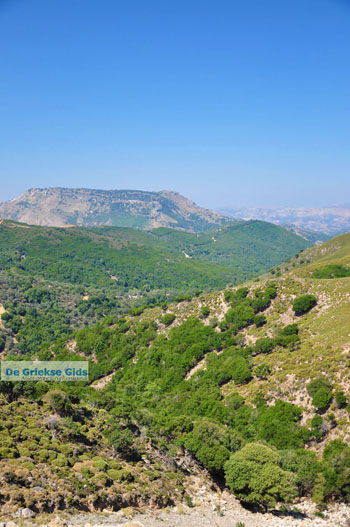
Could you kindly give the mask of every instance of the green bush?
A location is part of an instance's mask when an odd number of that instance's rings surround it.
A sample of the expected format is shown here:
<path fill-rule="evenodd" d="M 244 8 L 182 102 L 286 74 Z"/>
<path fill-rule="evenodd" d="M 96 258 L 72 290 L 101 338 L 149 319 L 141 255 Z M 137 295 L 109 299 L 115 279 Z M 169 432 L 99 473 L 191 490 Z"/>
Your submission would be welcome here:
<path fill-rule="evenodd" d="M 206 306 L 202 306 L 200 310 L 200 318 L 204 319 L 208 317 L 210 313 L 210 309 Z"/>
<path fill-rule="evenodd" d="M 313 295 L 309 294 L 305 294 L 295 299 L 292 306 L 294 311 L 295 315 L 300 316 L 308 312 L 314 307 L 317 305 L 317 298 Z"/>
<path fill-rule="evenodd" d="M 275 346 L 275 342 L 274 339 L 266 337 L 258 338 L 254 346 L 254 350 L 256 354 L 267 354 L 272 352 Z"/>
<path fill-rule="evenodd" d="M 242 384 L 248 382 L 252 377 L 251 373 L 251 369 L 248 360 L 243 357 L 238 356 L 233 359 L 232 364 L 232 378 L 236 384 Z"/>
<path fill-rule="evenodd" d="M 53 390 L 49 391 L 44 395 L 43 400 L 48 403 L 50 407 L 60 415 L 67 415 L 72 412 L 72 407 L 71 402 L 69 397 L 66 393 L 61 390 Z"/>
<path fill-rule="evenodd" d="M 336 264 L 330 264 L 315 270 L 312 274 L 312 278 L 325 279 L 330 279 L 339 278 L 350 277 L 350 268 L 342 265 Z"/>
<path fill-rule="evenodd" d="M 239 409 L 244 403 L 244 398 L 236 392 L 232 392 L 231 394 L 226 397 L 225 404 L 230 408 L 231 408 L 235 410 Z"/>
<path fill-rule="evenodd" d="M 169 314 L 166 314 L 160 319 L 162 323 L 166 326 L 167 326 L 171 325 L 174 321 L 176 317 L 175 314 L 171 313 L 167 313 Z"/>
<path fill-rule="evenodd" d="M 275 404 L 270 406 L 262 404 L 254 423 L 255 433 L 255 437 L 262 441 L 266 442 L 275 447 L 280 449 L 295 448 L 301 448 L 309 438 L 310 433 L 307 428 L 300 425 L 302 410 L 298 407 L 290 403 L 278 399 Z"/>
<path fill-rule="evenodd" d="M 287 336 L 298 335 L 299 333 L 299 329 L 297 324 L 295 323 L 291 324 L 290 324 L 282 328 L 279 333 L 280 336 Z"/>
<path fill-rule="evenodd" d="M 315 439 L 317 440 L 321 439 L 324 434 L 323 429 L 322 431 L 323 420 L 321 416 L 319 415 L 315 415 L 312 419 L 311 421 L 311 425 L 312 433 Z"/>
<path fill-rule="evenodd" d="M 332 400 L 332 392 L 326 388 L 320 388 L 313 397 L 312 400 L 313 405 L 319 410 L 321 411 L 325 411 L 328 407 Z"/>
<path fill-rule="evenodd" d="M 316 453 L 306 450 L 298 449 L 294 451 L 290 450 L 281 452 L 281 467 L 285 470 L 292 472 L 296 475 L 296 481 L 298 488 L 299 496 L 311 496 L 318 479 L 318 475 L 323 471 L 323 464 L 318 459 Z"/>
<path fill-rule="evenodd" d="M 325 447 L 323 456 L 326 464 L 325 471 L 325 494 L 327 499 L 338 499 L 346 502 L 350 502 L 349 468 L 350 466 L 350 446 L 339 440 L 332 441 Z"/>
<path fill-rule="evenodd" d="M 321 411 L 325 411 L 328 407 L 332 399 L 332 387 L 328 380 L 324 377 L 319 377 L 310 382 L 307 386 L 307 390 L 309 394 L 312 398 L 312 403 L 317 409 Z"/>
<path fill-rule="evenodd" d="M 254 319 L 254 310 L 251 306 L 244 304 L 240 304 L 235 307 L 228 310 L 225 316 L 225 322 L 232 325 L 236 329 L 241 329 L 252 323 Z"/>
<path fill-rule="evenodd" d="M 198 460 L 211 472 L 215 474 L 220 474 L 223 469 L 224 464 L 228 459 L 231 452 L 240 448 L 242 441 L 241 435 L 223 426 L 213 422 L 208 419 L 203 419 L 195 422 L 192 430 L 188 432 L 182 437 L 181 442 L 187 449 L 193 452 Z"/>
<path fill-rule="evenodd" d="M 254 323 L 256 326 L 257 327 L 261 327 L 265 325 L 266 324 L 267 320 L 265 316 L 260 314 L 261 315 L 256 315 L 254 318 Z"/>
<path fill-rule="evenodd" d="M 125 469 L 115 470 L 117 469 L 109 469 L 108 471 L 107 469 L 107 474 L 113 481 L 122 482 L 133 482 L 134 478 L 133 474 L 129 471 Z"/>
<path fill-rule="evenodd" d="M 93 458 L 92 457 L 93 466 L 99 470 L 101 471 L 105 471 L 106 470 L 108 466 L 108 462 L 102 458 L 97 456 Z"/>
<path fill-rule="evenodd" d="M 62 454 L 59 454 L 52 460 L 52 464 L 58 467 L 63 467 L 69 465 L 69 462 L 66 456 Z"/>
<path fill-rule="evenodd" d="M 121 428 L 117 423 L 108 428 L 105 434 L 112 446 L 114 447 L 115 451 L 121 454 L 127 455 L 129 454 L 133 444 L 133 435 L 131 431 L 126 428 Z"/>
<path fill-rule="evenodd" d="M 336 391 L 335 394 L 335 400 L 337 404 L 338 408 L 343 408 L 345 407 L 347 403 L 347 399 L 345 393 L 342 391 Z"/>
<path fill-rule="evenodd" d="M 274 506 L 277 501 L 289 502 L 297 495 L 296 478 L 294 474 L 281 468 L 281 458 L 278 452 L 265 445 L 257 443 L 249 443 L 239 451 L 231 455 L 230 459 L 225 463 L 225 472 L 226 482 L 229 487 L 236 495 L 240 499 L 244 502 L 254 504 L 258 504 L 265 507 Z"/>

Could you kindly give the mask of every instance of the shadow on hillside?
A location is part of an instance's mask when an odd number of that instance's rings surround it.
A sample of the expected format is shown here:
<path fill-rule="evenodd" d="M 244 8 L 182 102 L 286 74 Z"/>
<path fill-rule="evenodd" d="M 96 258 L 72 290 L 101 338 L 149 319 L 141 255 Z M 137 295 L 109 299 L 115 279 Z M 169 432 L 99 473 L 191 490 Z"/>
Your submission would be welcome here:
<path fill-rule="evenodd" d="M 247 510 L 253 513 L 268 514 L 281 518 L 299 519 L 301 520 L 309 518 L 308 515 L 302 512 L 295 509 L 291 509 L 287 508 L 283 510 L 271 509 L 265 509 L 261 506 L 244 503 L 241 502 L 241 506 Z"/>

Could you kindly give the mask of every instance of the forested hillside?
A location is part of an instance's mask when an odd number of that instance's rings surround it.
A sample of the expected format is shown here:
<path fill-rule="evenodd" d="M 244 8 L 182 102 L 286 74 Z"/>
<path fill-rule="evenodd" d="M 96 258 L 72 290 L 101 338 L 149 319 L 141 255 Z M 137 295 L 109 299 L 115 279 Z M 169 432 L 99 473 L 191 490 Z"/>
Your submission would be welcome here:
<path fill-rule="evenodd" d="M 261 222 L 245 222 L 220 230 L 198 235 L 168 229 L 146 232 L 125 228 L 108 227 L 96 228 L 56 228 L 32 226 L 4 220 L 0 226 L 0 271 L 1 291 L 0 302 L 6 310 L 7 327 L 0 330 L 0 337 L 6 344 L 7 349 L 35 352 L 43 345 L 63 334 L 68 335 L 72 328 L 82 327 L 95 322 L 107 314 L 124 312 L 130 307 L 163 302 L 205 291 L 222 288 L 229 284 L 237 284 L 280 262 L 309 245 L 305 240 L 273 225 Z"/>
<path fill-rule="evenodd" d="M 305 252 L 262 277 L 244 285 L 132 312 L 122 317 L 110 314 L 96 325 L 82 329 L 29 356 L 44 359 L 89 359 L 91 377 L 89 383 L 1 383 L 2 469 L 5 475 L 0 492 L 0 499 L 14 508 L 26 505 L 35 510 L 54 510 L 59 506 L 95 509 L 136 503 L 140 495 L 157 500 L 159 505 L 180 500 L 190 504 L 195 497 L 187 494 L 186 477 L 201 470 L 235 494 L 243 503 L 264 508 L 275 507 L 278 502 L 293 502 L 301 497 L 309 497 L 321 508 L 333 501 L 350 501 L 349 472 L 350 461 L 349 432 L 349 361 L 350 235 L 345 235 Z M 35 472 L 35 485 L 49 490 L 50 498 L 34 491 L 30 472 L 40 462 L 41 472 Z M 58 484 L 61 489 L 58 496 L 51 491 Z M 6 312 L 2 323 L 8 324 Z"/>

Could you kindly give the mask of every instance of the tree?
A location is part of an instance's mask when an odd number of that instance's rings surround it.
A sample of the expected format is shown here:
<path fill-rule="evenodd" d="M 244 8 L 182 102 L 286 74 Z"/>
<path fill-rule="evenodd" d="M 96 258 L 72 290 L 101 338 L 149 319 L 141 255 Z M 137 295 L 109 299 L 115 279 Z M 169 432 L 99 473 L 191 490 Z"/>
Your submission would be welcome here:
<path fill-rule="evenodd" d="M 307 390 L 309 394 L 312 398 L 312 403 L 316 408 L 322 412 L 327 409 L 332 399 L 332 387 L 326 377 L 317 377 L 307 385 Z"/>
<path fill-rule="evenodd" d="M 56 412 L 60 415 L 68 415 L 73 412 L 71 401 L 68 395 L 64 391 L 56 389 L 58 390 L 53 390 L 49 391 L 44 395 L 43 400 Z"/>
<path fill-rule="evenodd" d="M 126 456 L 130 453 L 133 443 L 133 435 L 131 431 L 127 428 L 123 428 L 117 424 L 113 424 L 105 433 L 105 434 L 115 451 L 119 454 Z"/>
<path fill-rule="evenodd" d="M 268 337 L 258 338 L 257 340 L 254 347 L 255 349 L 255 353 L 258 354 L 267 354 L 272 352 L 275 346 L 275 342 L 274 339 Z"/>
<path fill-rule="evenodd" d="M 254 504 L 258 504 L 266 508 L 275 505 L 277 501 L 290 502 L 297 494 L 296 483 L 296 479 L 295 475 L 288 471 L 284 470 L 280 467 L 281 458 L 277 451 L 265 445 L 257 443 L 249 443 L 239 451 L 231 455 L 230 459 L 225 463 L 225 472 L 226 482 L 229 487 L 236 495 L 240 499 L 244 502 Z"/>
<path fill-rule="evenodd" d="M 248 382 L 251 378 L 251 370 L 248 361 L 242 357 L 238 356 L 233 358 L 231 365 L 232 369 L 232 378 L 236 384 L 242 384 Z"/>
<path fill-rule="evenodd" d="M 309 432 L 307 428 L 299 425 L 302 414 L 302 410 L 298 407 L 290 403 L 281 400 L 277 400 L 274 405 L 268 406 L 261 406 L 254 424 L 256 433 L 256 437 L 260 440 L 268 443 L 279 449 L 292 448 L 298 448 L 303 446 L 305 442 L 309 437 Z"/>
<path fill-rule="evenodd" d="M 350 480 L 349 476 L 350 458 L 350 447 L 340 440 L 333 440 L 325 447 L 324 454 L 324 460 L 326 463 L 325 477 L 326 481 L 326 494 L 328 498 L 333 498 L 340 499 L 343 501 L 350 501 Z"/>
<path fill-rule="evenodd" d="M 332 399 L 332 392 L 327 388 L 323 387 L 318 390 L 315 394 L 312 399 L 312 402 L 315 407 L 322 412 L 324 412 L 328 407 Z"/>
<path fill-rule="evenodd" d="M 240 434 L 223 426 L 206 419 L 202 419 L 195 422 L 192 430 L 183 436 L 181 442 L 184 447 L 193 452 L 198 460 L 210 471 L 217 474 L 221 472 L 225 463 L 229 458 L 230 452 L 237 450 L 241 447 L 242 441 Z"/>
<path fill-rule="evenodd" d="M 319 475 L 322 471 L 323 467 L 321 463 L 318 459 L 316 453 L 302 449 L 295 450 L 288 450 L 281 453 L 282 460 L 281 467 L 285 470 L 295 473 L 297 480 L 296 480 L 300 496 L 310 496 L 313 492 L 318 480 Z"/>
<path fill-rule="evenodd" d="M 293 303 L 293 308 L 295 315 L 300 316 L 308 312 L 314 307 L 317 305 L 317 299 L 314 295 L 306 294 L 307 295 L 302 295 L 295 299 Z"/>

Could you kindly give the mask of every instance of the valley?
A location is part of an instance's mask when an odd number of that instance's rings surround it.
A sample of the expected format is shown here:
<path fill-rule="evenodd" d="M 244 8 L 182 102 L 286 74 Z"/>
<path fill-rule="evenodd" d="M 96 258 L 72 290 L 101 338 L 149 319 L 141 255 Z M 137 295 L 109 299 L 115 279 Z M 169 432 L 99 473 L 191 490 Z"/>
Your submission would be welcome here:
<path fill-rule="evenodd" d="M 27 351 L 31 358 L 63 360 L 87 358 L 90 362 L 90 380 L 88 384 L 22 383 L 0 383 L 1 398 L 2 446 L 0 450 L 2 482 L 0 493 L 3 514 L 9 518 L 14 511 L 29 508 L 37 516 L 62 510 L 116 511 L 131 507 L 136 520 L 148 526 L 147 516 L 137 516 L 137 510 L 149 507 L 170 507 L 184 503 L 184 519 L 199 511 L 198 487 L 191 487 L 194 478 L 217 496 L 214 500 L 223 508 L 223 520 L 218 516 L 218 525 L 226 526 L 225 518 L 243 518 L 248 527 L 255 526 L 258 516 L 245 515 L 238 502 L 233 516 L 222 501 L 220 488 L 246 505 L 276 511 L 281 501 L 292 501 L 296 510 L 313 500 L 313 506 L 302 519 L 288 517 L 291 525 L 335 525 L 347 517 L 347 508 L 340 513 L 322 512 L 325 508 L 348 501 L 349 421 L 349 342 L 348 327 L 350 284 L 347 270 L 350 266 L 350 235 L 343 235 L 320 246 L 312 247 L 246 283 L 216 291 L 185 296 L 176 301 L 140 307 L 121 315 L 107 307 L 97 324 L 58 336 L 34 351 Z M 174 250 L 180 248 L 178 234 L 161 230 L 161 236 L 171 237 Z M 277 526 L 279 521 L 276 513 L 264 517 Z M 4 329 L 11 327 L 11 320 L 2 314 Z M 190 251 L 192 240 L 187 238 L 186 252 Z M 258 477 L 267 478 L 263 486 Z M 202 510 L 203 523 L 208 514 Z"/>
<path fill-rule="evenodd" d="M 7 330 L 0 335 L 8 350 L 20 350 L 25 353 L 38 352 L 41 346 L 69 333 L 73 329 L 91 324 L 112 313 L 122 313 L 133 307 L 137 309 L 145 305 L 165 303 L 173 300 L 239 283 L 268 269 L 310 245 L 306 240 L 277 226 L 263 222 L 242 222 L 197 234 L 163 228 L 145 232 L 136 229 L 113 227 L 85 228 L 59 228 L 28 225 L 6 220 L 0 225 L 0 267 L 1 301 L 7 309 Z"/>

